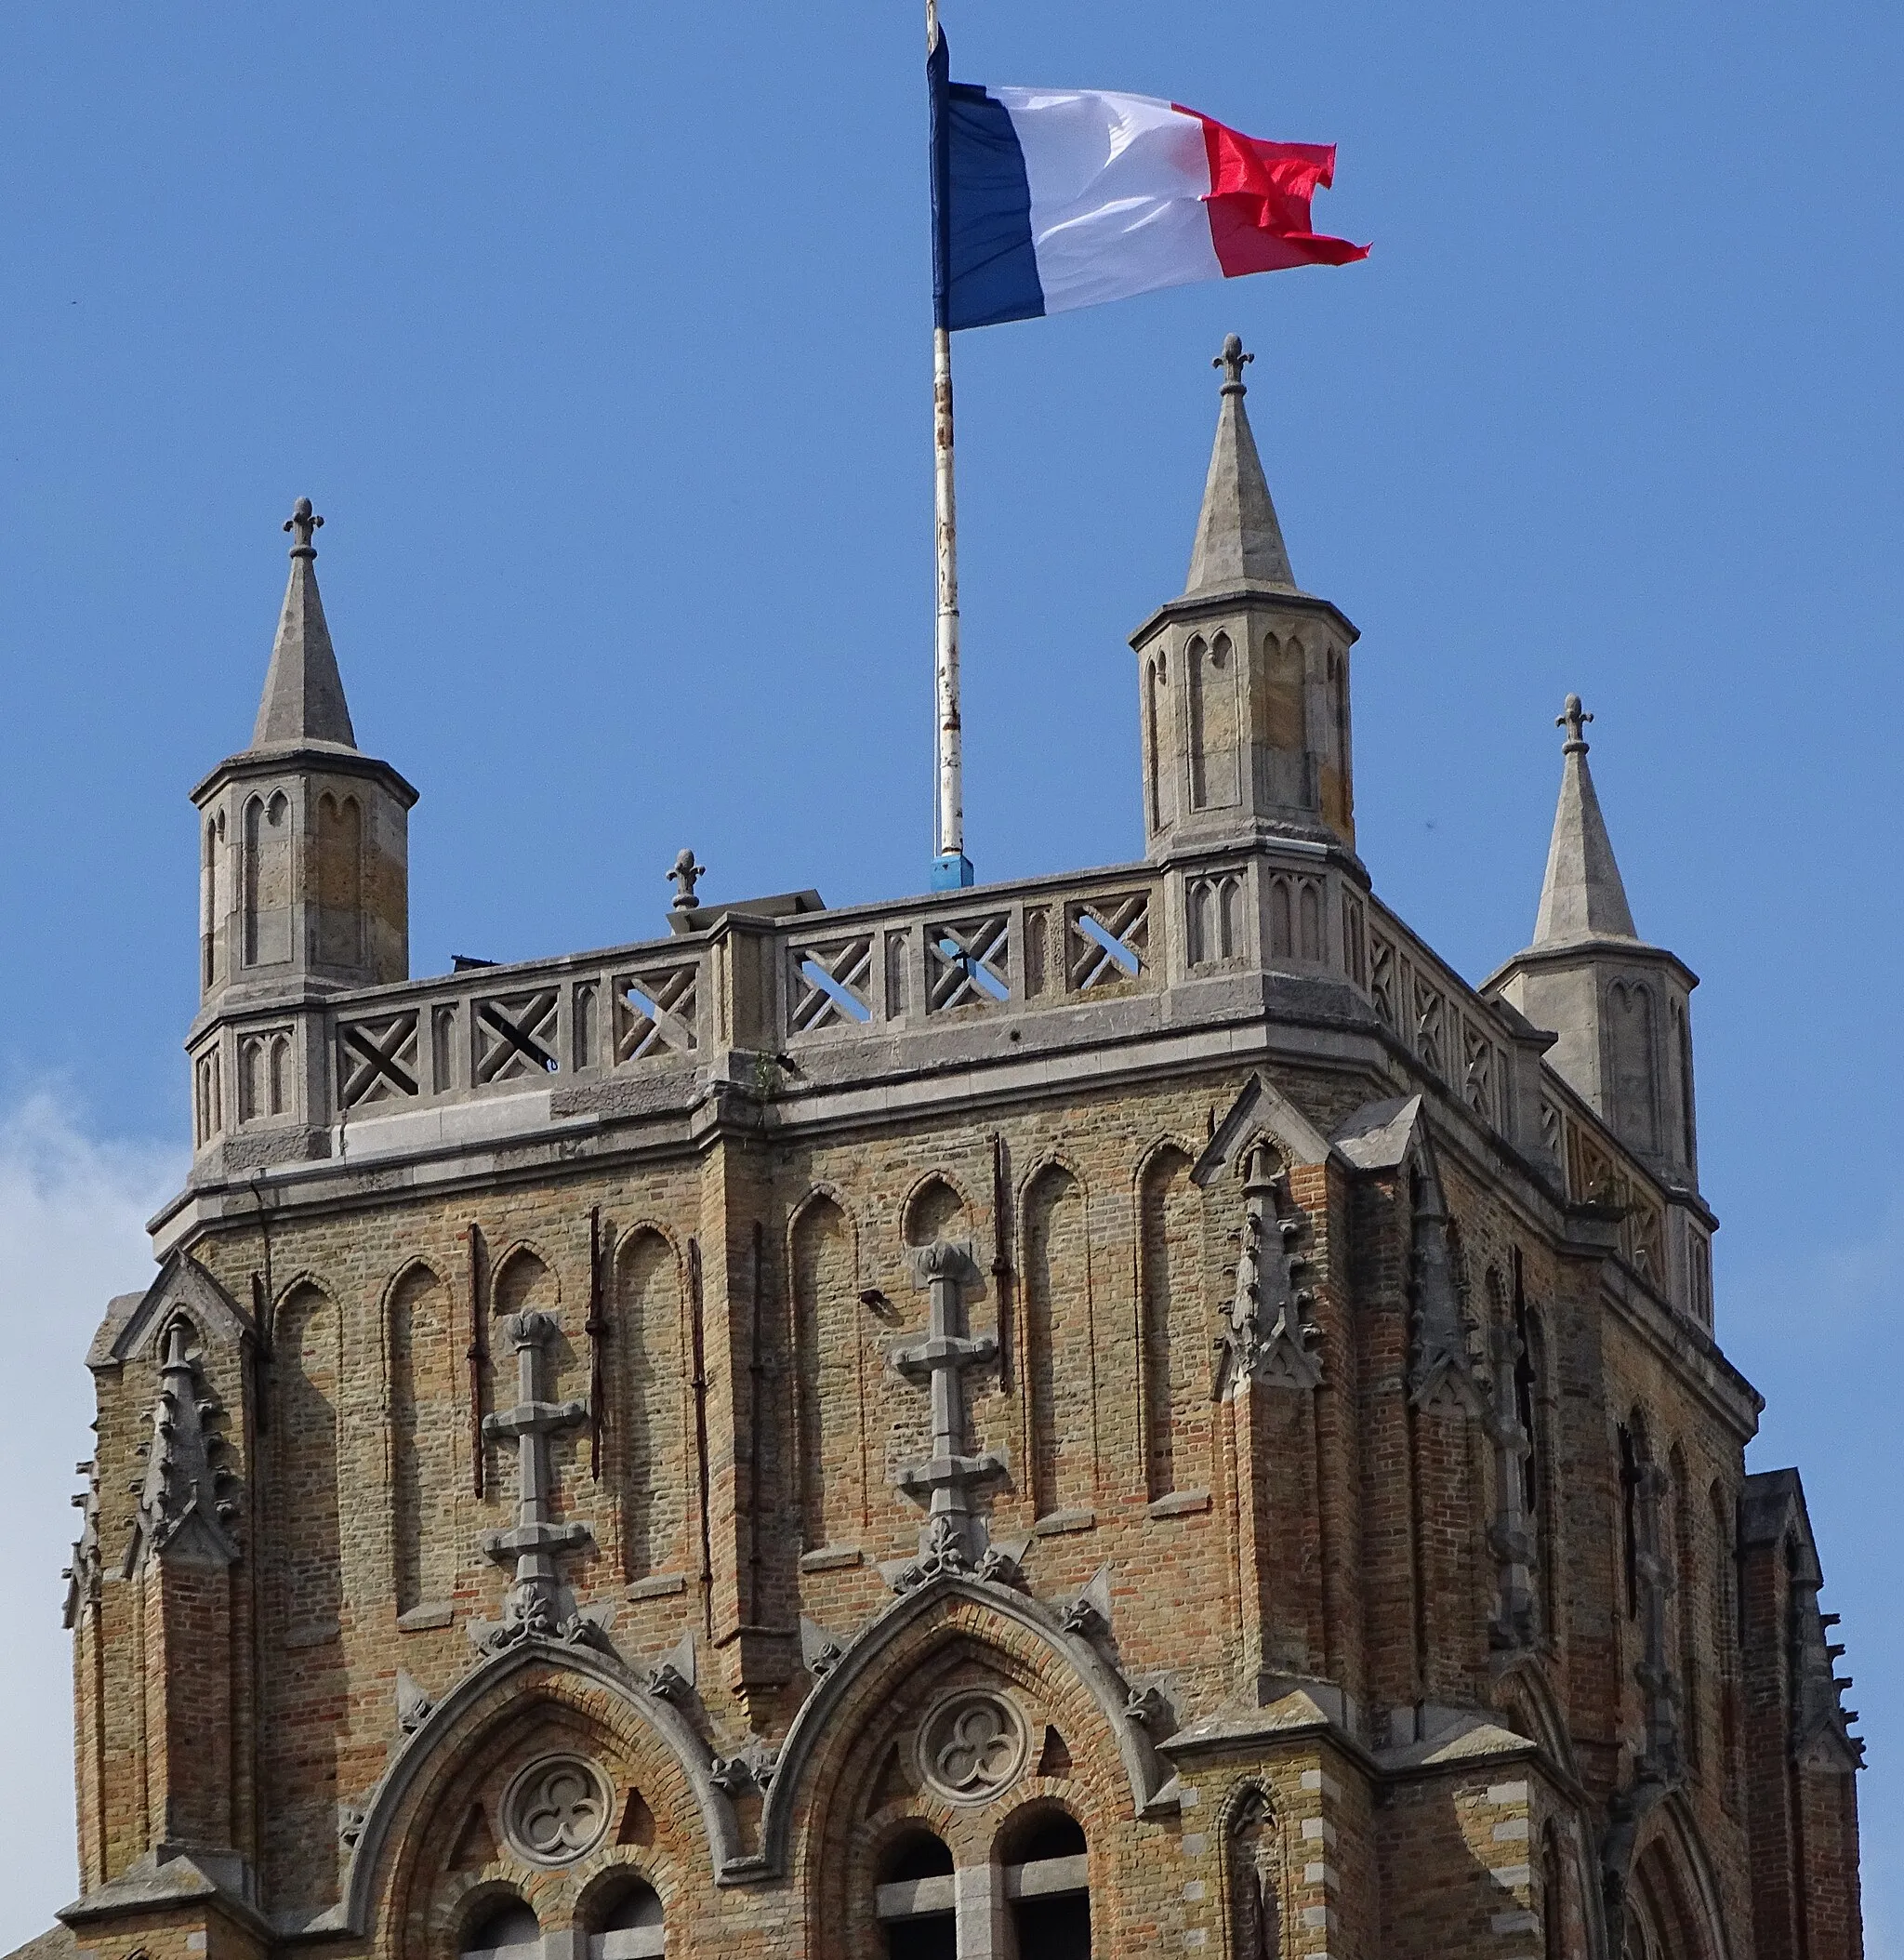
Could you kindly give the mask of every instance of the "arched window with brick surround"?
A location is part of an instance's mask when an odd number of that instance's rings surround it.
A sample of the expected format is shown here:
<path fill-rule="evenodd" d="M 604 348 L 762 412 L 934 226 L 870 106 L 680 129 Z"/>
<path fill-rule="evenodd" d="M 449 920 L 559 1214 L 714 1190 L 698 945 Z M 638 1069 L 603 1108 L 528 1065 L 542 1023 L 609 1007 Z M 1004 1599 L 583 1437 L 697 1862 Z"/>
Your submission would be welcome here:
<path fill-rule="evenodd" d="M 519 1896 L 509 1894 L 491 1898 L 473 1914 L 457 1949 L 461 1960 L 541 1960 L 541 1927 L 535 1911 Z"/>
<path fill-rule="evenodd" d="M 1088 1843 L 1082 1828 L 1069 1813 L 1053 1805 L 1043 1806 L 1008 1826 L 997 1848 L 1018 1954 L 1045 1960 L 1090 1960 L 1091 1943 Z"/>
<path fill-rule="evenodd" d="M 945 1842 L 922 1825 L 898 1837 L 888 1848 L 879 1867 L 876 1905 L 886 1960 L 957 1960 L 954 1860 Z"/>
<path fill-rule="evenodd" d="M 652 1885 L 639 1876 L 631 1876 L 615 1887 L 591 1915 L 587 1951 L 588 1960 L 655 1960 L 666 1953 L 664 1909 L 661 1899 Z"/>

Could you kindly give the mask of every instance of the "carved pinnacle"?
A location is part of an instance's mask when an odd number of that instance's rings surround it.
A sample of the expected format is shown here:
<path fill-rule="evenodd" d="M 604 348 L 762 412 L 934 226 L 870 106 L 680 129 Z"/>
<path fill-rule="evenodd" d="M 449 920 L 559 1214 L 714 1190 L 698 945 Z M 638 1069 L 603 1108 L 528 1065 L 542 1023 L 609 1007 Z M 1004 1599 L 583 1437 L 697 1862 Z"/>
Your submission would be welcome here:
<path fill-rule="evenodd" d="M 697 904 L 695 889 L 699 878 L 705 875 L 706 866 L 697 863 L 693 848 L 684 848 L 678 854 L 673 867 L 667 875 L 669 881 L 677 884 L 678 890 L 671 906 L 675 909 L 693 909 Z"/>

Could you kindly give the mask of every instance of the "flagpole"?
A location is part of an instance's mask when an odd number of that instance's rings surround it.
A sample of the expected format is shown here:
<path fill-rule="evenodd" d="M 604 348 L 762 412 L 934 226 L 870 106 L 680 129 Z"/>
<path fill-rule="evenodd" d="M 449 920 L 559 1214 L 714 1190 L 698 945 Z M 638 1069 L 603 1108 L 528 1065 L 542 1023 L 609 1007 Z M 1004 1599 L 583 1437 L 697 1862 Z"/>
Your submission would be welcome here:
<path fill-rule="evenodd" d="M 933 395 L 936 604 L 935 622 L 935 768 L 933 889 L 959 889 L 974 882 L 973 869 L 964 852 L 956 497 L 954 425 L 949 325 L 941 311 L 933 329 Z M 928 58 L 937 49 L 939 31 L 937 0 L 926 0 Z M 944 264 L 943 219 L 935 201 L 935 251 L 941 255 L 937 285 L 945 287 L 950 271 Z M 950 186 L 938 186 L 942 197 Z"/>

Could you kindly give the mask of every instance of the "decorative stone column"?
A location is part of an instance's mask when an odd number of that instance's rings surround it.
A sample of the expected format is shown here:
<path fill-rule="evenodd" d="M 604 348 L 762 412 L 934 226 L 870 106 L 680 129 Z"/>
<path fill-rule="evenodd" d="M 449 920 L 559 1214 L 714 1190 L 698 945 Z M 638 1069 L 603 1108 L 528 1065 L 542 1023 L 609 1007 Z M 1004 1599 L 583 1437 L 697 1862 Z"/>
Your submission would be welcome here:
<path fill-rule="evenodd" d="M 982 1288 L 983 1277 L 970 1241 L 939 1241 L 906 1252 L 914 1286 L 929 1294 L 927 1338 L 892 1354 L 893 1364 L 905 1376 L 928 1384 L 932 1409 L 932 1456 L 925 1462 L 904 1465 L 893 1476 L 896 1486 L 927 1503 L 919 1560 L 907 1563 L 893 1580 L 897 1590 L 906 1591 L 943 1572 L 978 1569 L 987 1576 L 1005 1576 L 1013 1562 L 990 1545 L 985 1525 L 972 1510 L 972 1492 L 976 1484 L 1009 1474 L 1006 1458 L 998 1451 L 969 1453 L 965 1372 L 996 1360 L 998 1347 L 993 1336 L 971 1337 L 966 1331 L 965 1299 Z"/>
<path fill-rule="evenodd" d="M 485 1556 L 514 1569 L 502 1622 L 471 1625 L 471 1638 L 485 1652 L 498 1652 L 529 1637 L 575 1643 L 603 1640 L 609 1608 L 575 1609 L 572 1594 L 561 1579 L 558 1556 L 592 1542 L 592 1527 L 585 1522 L 557 1523 L 551 1520 L 549 1437 L 588 1420 L 588 1405 L 581 1401 L 548 1402 L 537 1399 L 540 1354 L 558 1329 L 551 1315 L 532 1310 L 511 1316 L 505 1324 L 518 1360 L 518 1401 L 514 1407 L 486 1415 L 483 1429 L 489 1437 L 514 1439 L 518 1450 L 517 1522 L 510 1530 L 487 1534 L 481 1543 Z"/>

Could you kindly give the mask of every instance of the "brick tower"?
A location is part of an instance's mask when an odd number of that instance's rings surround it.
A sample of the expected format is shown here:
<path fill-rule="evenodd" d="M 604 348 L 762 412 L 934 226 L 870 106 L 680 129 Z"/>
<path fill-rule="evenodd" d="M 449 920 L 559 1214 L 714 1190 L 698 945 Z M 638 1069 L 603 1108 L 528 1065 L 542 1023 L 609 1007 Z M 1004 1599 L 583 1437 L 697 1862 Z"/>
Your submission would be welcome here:
<path fill-rule="evenodd" d="M 1347 618 L 1297 585 L 1246 413 L 1243 350 L 1223 350 L 1218 433 L 1186 588 L 1137 632 L 1146 858 L 1112 868 L 836 909 L 811 892 L 716 903 L 684 852 L 665 934 L 606 950 L 409 977 L 403 778 L 358 752 L 317 590 L 310 505 L 295 515 L 291 584 L 254 743 L 202 784 L 204 1006 L 191 1032 L 196 1152 L 187 1186 L 156 1222 L 157 1278 L 112 1305 L 93 1346 L 99 1441 L 72 1578 L 82 1890 L 42 1949 L 113 1960 L 571 1960 L 1204 1954 L 1243 1960 L 1851 1960 L 1859 1951 L 1856 1767 L 1797 1476 L 1743 1472 L 1762 1401 L 1713 1344 L 1709 1211 L 1696 1185 L 1688 969 L 1634 932 L 1569 702 L 1561 802 L 1535 943 L 1477 991 L 1380 903 L 1355 845 Z"/>

